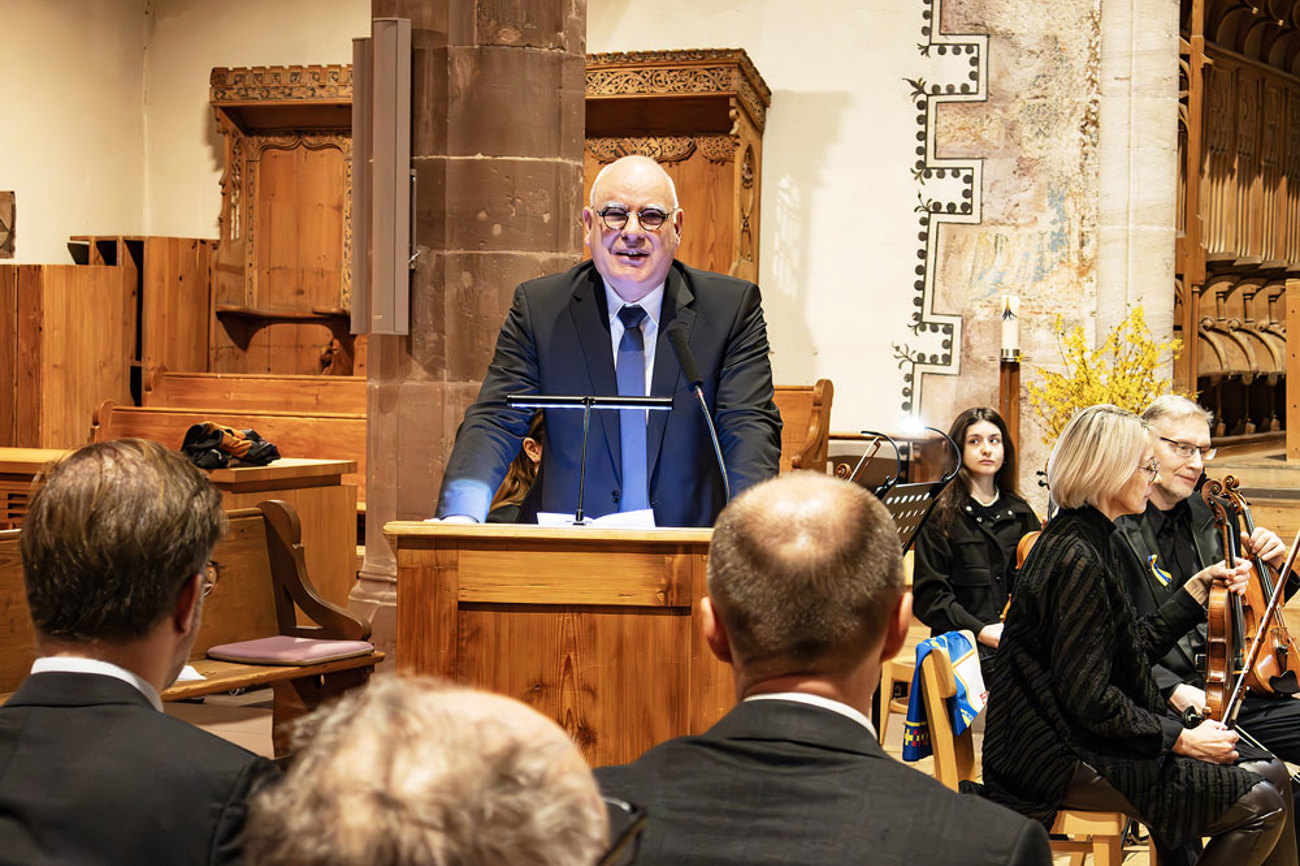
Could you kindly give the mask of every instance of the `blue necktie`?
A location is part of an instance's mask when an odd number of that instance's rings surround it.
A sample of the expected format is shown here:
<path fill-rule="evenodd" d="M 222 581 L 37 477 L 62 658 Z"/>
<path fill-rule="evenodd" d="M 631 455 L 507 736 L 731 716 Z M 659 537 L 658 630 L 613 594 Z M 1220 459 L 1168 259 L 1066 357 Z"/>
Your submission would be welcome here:
<path fill-rule="evenodd" d="M 625 410 L 620 412 L 622 490 L 619 511 L 631 511 L 649 508 L 647 472 L 646 415 L 644 411 Z M 625 329 L 618 348 L 616 370 L 619 396 L 646 396 L 644 335 L 640 326 L 646 315 L 645 310 L 636 305 L 624 305 L 617 314 Z"/>

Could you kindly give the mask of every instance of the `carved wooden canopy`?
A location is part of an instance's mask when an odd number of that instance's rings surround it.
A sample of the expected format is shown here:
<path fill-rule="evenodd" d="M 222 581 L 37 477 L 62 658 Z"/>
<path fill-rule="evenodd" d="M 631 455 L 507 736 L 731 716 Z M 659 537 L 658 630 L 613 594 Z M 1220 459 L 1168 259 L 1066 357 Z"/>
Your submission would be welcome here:
<path fill-rule="evenodd" d="M 281 66 L 234 68 L 216 67 L 210 72 L 210 104 L 220 108 L 246 132 L 291 129 L 325 131 L 351 131 L 352 71 L 350 64 L 322 66 Z"/>
<path fill-rule="evenodd" d="M 586 92 L 588 108 L 588 137 L 606 134 L 601 129 L 610 126 L 624 130 L 628 128 L 622 113 L 612 106 L 607 110 L 600 105 L 606 101 L 626 103 L 629 97 L 675 96 L 672 109 L 684 131 L 698 132 L 703 129 L 699 121 L 714 113 L 708 110 L 714 103 L 735 99 L 759 133 L 764 130 L 766 110 L 771 105 L 771 91 L 743 49 L 691 49 L 665 51 L 591 54 L 587 55 Z M 666 128 L 663 122 L 647 121 L 648 125 L 661 132 Z M 698 96 L 694 112 L 682 98 Z M 653 104 L 643 102 L 637 110 L 653 112 Z M 731 128 L 719 128 L 716 133 L 729 133 Z"/>

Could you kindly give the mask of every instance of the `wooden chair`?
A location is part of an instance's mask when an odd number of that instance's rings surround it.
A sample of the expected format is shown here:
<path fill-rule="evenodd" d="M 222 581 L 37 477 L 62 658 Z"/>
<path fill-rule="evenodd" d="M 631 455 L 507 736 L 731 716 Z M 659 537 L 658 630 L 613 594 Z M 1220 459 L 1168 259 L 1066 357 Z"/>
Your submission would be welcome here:
<path fill-rule="evenodd" d="M 164 701 L 184 700 L 246 688 L 269 686 L 273 689 L 273 744 L 277 757 L 288 753 L 291 721 L 326 701 L 364 683 L 385 654 L 379 651 L 339 660 L 299 665 L 254 665 L 208 659 L 205 652 L 213 646 L 281 634 L 309 638 L 364 640 L 370 636 L 370 624 L 321 598 L 307 573 L 298 515 L 287 503 L 268 499 L 258 508 L 227 511 L 231 529 L 213 551 L 213 560 L 221 564 L 221 580 L 204 604 L 202 620 L 189 662 L 205 679 L 175 683 L 160 695 Z M 0 704 L 22 683 L 36 654 L 35 637 L 27 608 L 19 548 L 21 530 L 0 531 Z M 299 625 L 295 610 L 302 610 L 310 621 Z"/>
<path fill-rule="evenodd" d="M 974 780 L 976 774 L 972 731 L 969 727 L 959 736 L 954 735 L 947 700 L 956 696 L 956 680 L 951 660 L 945 650 L 937 648 L 926 655 L 922 663 L 922 687 L 934 756 L 934 774 L 936 779 L 955 791 L 962 780 Z M 1127 817 L 1117 812 L 1092 812 L 1076 810 L 1060 810 L 1051 831 L 1053 835 L 1067 838 L 1052 838 L 1051 847 L 1055 854 L 1069 853 L 1071 866 L 1082 866 L 1087 853 L 1092 853 L 1095 866 L 1120 866 L 1123 859 L 1123 837 L 1127 823 Z M 1152 845 L 1149 863 L 1156 864 L 1156 852 Z"/>
<path fill-rule="evenodd" d="M 914 618 L 907 640 L 895 658 L 883 663 L 878 701 L 880 720 L 878 735 L 880 743 L 884 745 L 890 715 L 894 713 L 906 716 L 915 666 L 915 646 L 929 635 L 929 629 Z M 905 586 L 910 590 L 912 583 L 915 551 L 910 549 L 903 557 L 903 565 Z M 909 688 L 901 697 L 893 698 L 895 685 L 900 682 L 908 684 Z"/>
<path fill-rule="evenodd" d="M 797 469 L 825 472 L 827 467 L 830 429 L 829 421 L 834 389 L 830 379 L 819 379 L 813 385 L 795 386 L 775 386 L 774 400 L 782 419 L 780 471 L 785 472 Z"/>

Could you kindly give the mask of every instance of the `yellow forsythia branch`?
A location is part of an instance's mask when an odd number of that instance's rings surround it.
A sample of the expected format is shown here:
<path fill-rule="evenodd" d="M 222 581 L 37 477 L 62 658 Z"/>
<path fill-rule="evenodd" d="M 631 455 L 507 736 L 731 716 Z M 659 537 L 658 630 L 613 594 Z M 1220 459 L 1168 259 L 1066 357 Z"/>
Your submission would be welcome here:
<path fill-rule="evenodd" d="M 1130 308 L 1128 315 L 1107 336 L 1097 349 L 1089 350 L 1083 326 L 1078 326 L 1066 331 L 1061 314 L 1056 316 L 1054 325 L 1064 373 L 1041 369 L 1042 386 L 1031 383 L 1027 386 L 1030 405 L 1043 422 L 1045 444 L 1051 446 L 1077 409 L 1099 403 L 1111 403 L 1139 414 L 1156 397 L 1172 390 L 1172 382 L 1159 374 L 1163 356 L 1177 359 L 1182 347 L 1181 339 L 1175 338 L 1162 342 L 1154 339 L 1146 324 L 1143 308 L 1139 305 Z"/>

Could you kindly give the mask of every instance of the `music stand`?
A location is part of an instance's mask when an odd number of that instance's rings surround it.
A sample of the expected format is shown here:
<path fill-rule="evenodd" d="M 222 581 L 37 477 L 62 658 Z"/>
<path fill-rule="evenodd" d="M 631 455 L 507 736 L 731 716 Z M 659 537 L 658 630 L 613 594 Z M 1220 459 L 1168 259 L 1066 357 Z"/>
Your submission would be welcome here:
<path fill-rule="evenodd" d="M 896 466 L 895 474 L 886 478 L 873 492 L 887 508 L 896 525 L 901 549 L 904 554 L 910 549 L 917 533 L 928 517 L 938 496 L 960 470 L 962 454 L 948 433 L 928 425 L 925 429 L 939 433 L 952 448 L 955 458 L 952 470 L 938 481 L 929 482 L 897 483 L 902 474 L 901 450 L 893 439 L 886 434 L 875 431 L 864 430 L 861 434 L 877 437 L 867 448 L 848 479 L 854 480 L 869 458 L 878 450 L 880 439 L 887 440 L 895 452 Z"/>
<path fill-rule="evenodd" d="M 578 495 L 574 521 L 577 526 L 589 522 L 583 513 L 586 460 L 590 415 L 593 410 L 620 410 L 662 411 L 671 410 L 674 401 L 671 397 L 601 396 L 510 395 L 506 397 L 506 405 L 513 408 L 552 409 L 581 409 L 583 413 L 582 438 Z"/>

